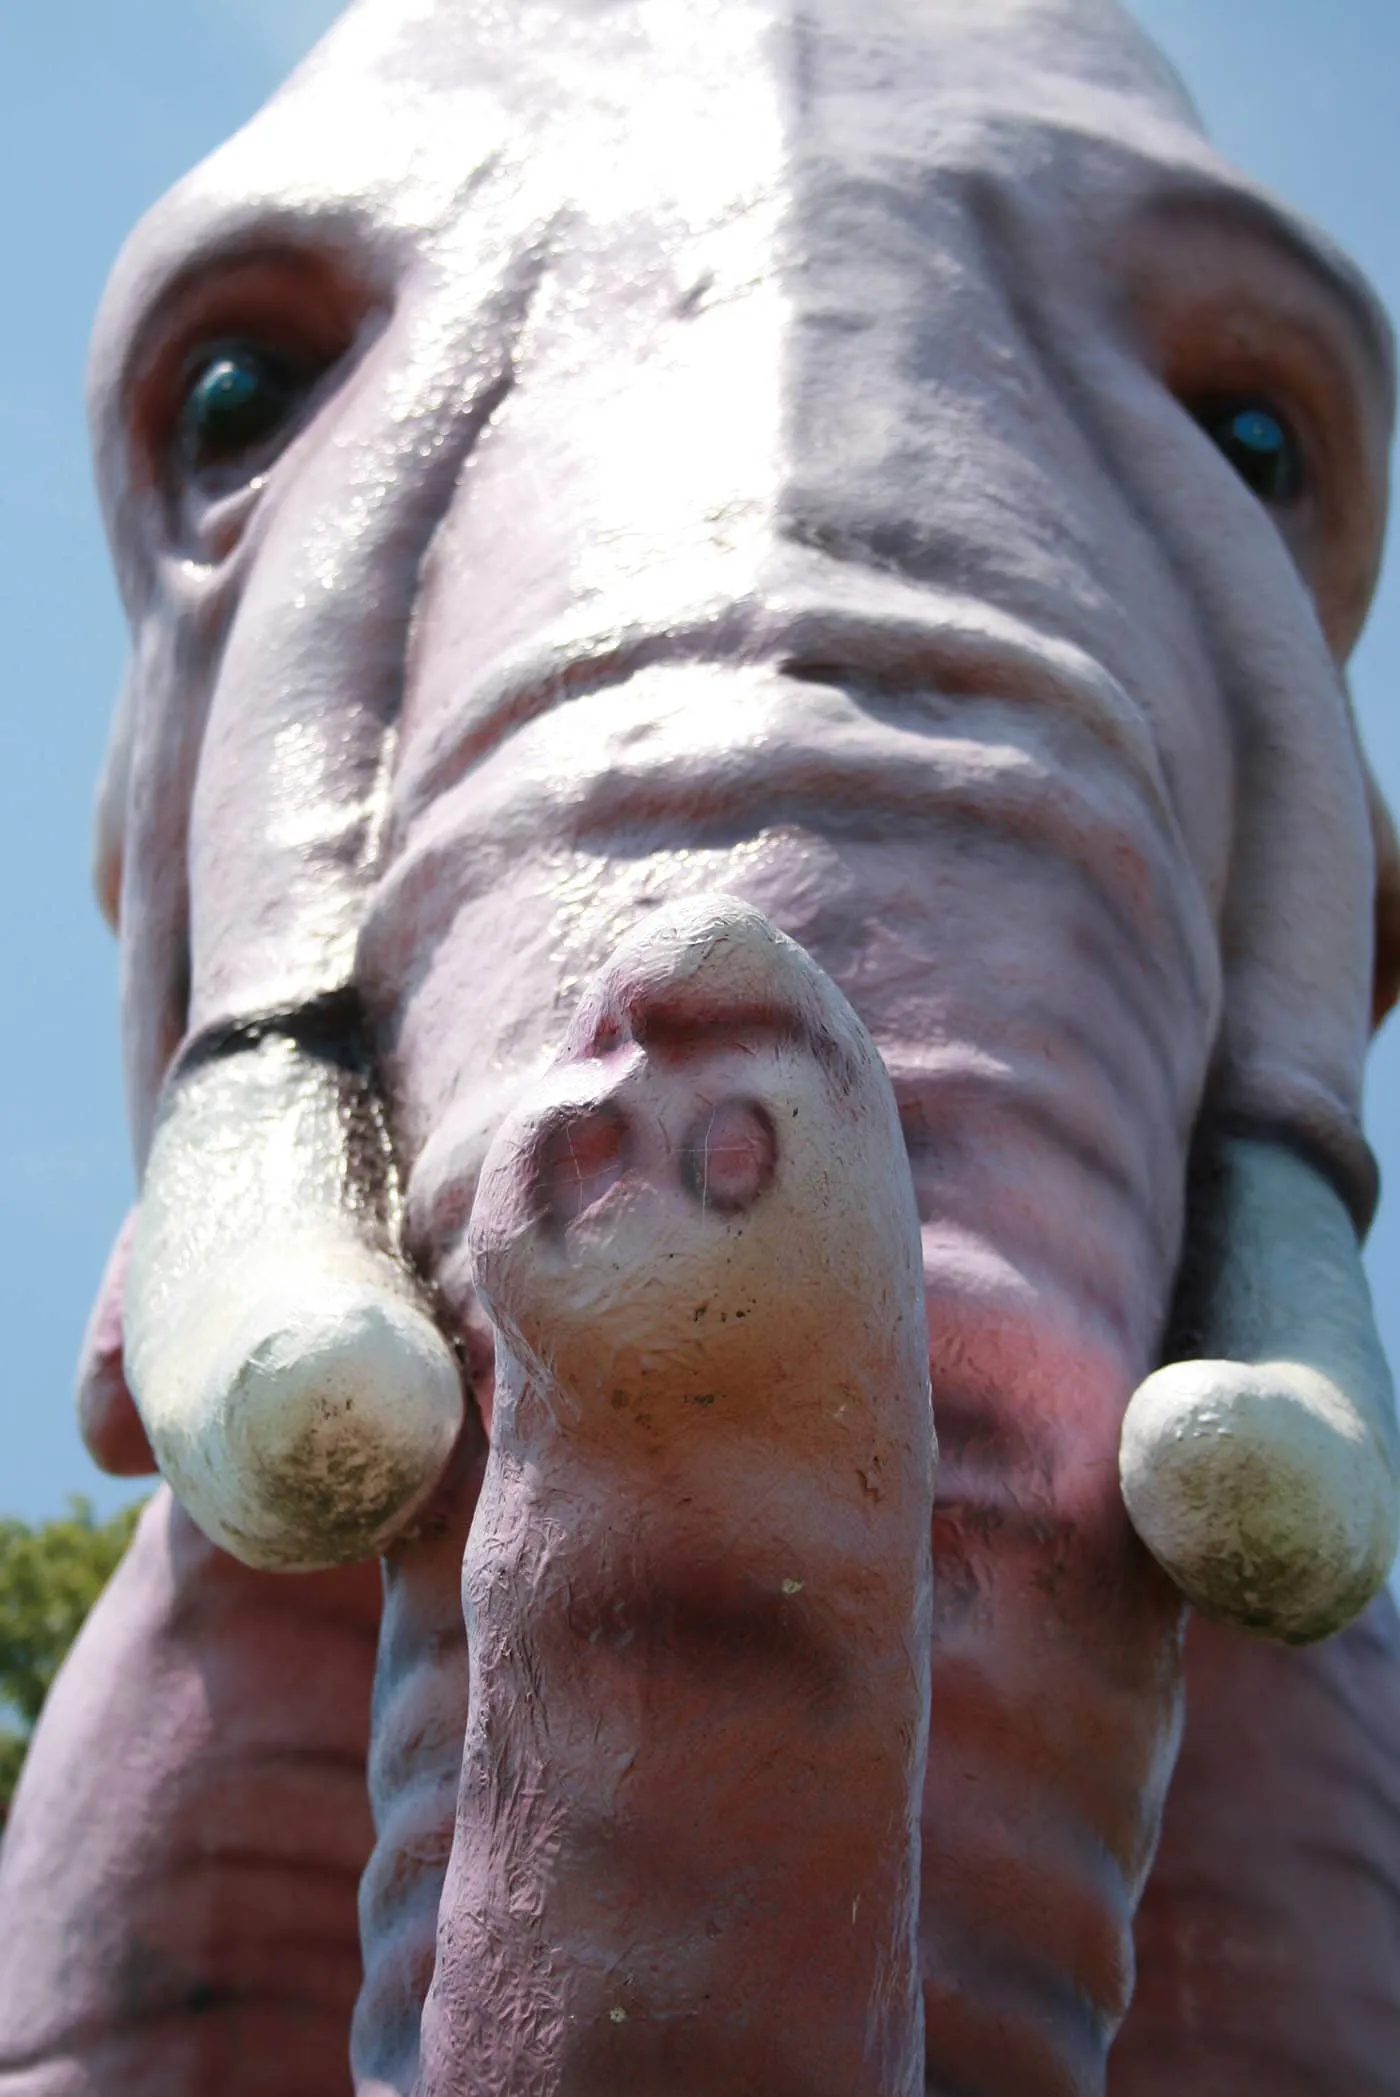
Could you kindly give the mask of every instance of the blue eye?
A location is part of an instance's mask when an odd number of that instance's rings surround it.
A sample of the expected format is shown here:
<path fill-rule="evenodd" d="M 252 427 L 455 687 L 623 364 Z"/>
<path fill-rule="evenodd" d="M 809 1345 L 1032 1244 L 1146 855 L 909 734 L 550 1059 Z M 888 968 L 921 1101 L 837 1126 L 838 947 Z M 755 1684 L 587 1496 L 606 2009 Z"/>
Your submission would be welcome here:
<path fill-rule="evenodd" d="M 286 362 L 252 345 L 238 344 L 214 351 L 198 371 L 186 394 L 179 421 L 179 442 L 186 464 L 195 469 L 232 462 L 268 439 L 290 418 L 304 391 L 303 382 Z"/>
<path fill-rule="evenodd" d="M 1252 401 L 1213 402 L 1195 410 L 1200 425 L 1251 490 L 1265 503 L 1282 504 L 1294 500 L 1303 490 L 1303 470 L 1300 448 L 1286 422 L 1266 404 Z"/>

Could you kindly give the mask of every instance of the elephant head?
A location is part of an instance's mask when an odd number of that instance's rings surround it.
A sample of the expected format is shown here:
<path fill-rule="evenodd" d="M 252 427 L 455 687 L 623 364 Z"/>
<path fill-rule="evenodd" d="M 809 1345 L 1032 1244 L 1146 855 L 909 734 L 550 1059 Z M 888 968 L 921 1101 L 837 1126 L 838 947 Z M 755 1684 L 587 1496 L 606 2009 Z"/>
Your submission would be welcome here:
<path fill-rule="evenodd" d="M 1342 675 L 1379 563 L 1393 381 L 1388 328 L 1353 269 L 1210 149 L 1177 82 L 1109 0 L 716 0 L 360 3 L 261 116 L 155 209 L 118 264 L 95 337 L 93 406 L 99 467 L 134 643 L 101 803 L 100 885 L 120 925 L 130 1104 L 144 1181 L 122 1304 L 128 1381 L 162 1468 L 208 1535 L 254 1566 L 308 1568 L 388 1553 L 356 2066 L 363 2091 L 700 2088 L 862 2089 L 837 2038 L 865 2032 L 869 2089 L 947 2088 L 1091 2092 L 1130 1994 L 1130 1920 L 1150 1863 L 1179 1726 L 1182 1595 L 1223 1622 L 1302 1642 L 1346 1624 L 1383 1582 L 1396 1537 L 1396 1424 L 1356 1247 L 1376 1193 L 1357 1108 L 1372 1003 L 1388 999 L 1391 839 L 1359 752 Z M 792 1458 L 843 1606 L 801 1635 L 865 1653 L 906 1758 L 865 1803 L 867 1848 L 892 1854 L 881 1979 L 796 1992 L 799 1873 L 771 1898 L 763 2001 L 790 2010 L 748 2063 L 646 1965 L 648 1885 L 620 1904 L 639 1981 L 558 2055 L 538 1943 L 482 1861 L 531 1825 L 519 1884 L 597 1823 L 619 1778 L 544 1757 L 506 1790 L 480 1714 L 565 1697 L 540 1651 L 519 1681 L 497 1548 L 537 1600 L 553 1579 L 529 1553 L 563 1525 L 578 1611 L 624 1504 L 690 1533 L 681 1473 L 663 1466 L 612 1504 L 578 1487 L 566 1428 L 592 1343 L 613 1363 L 612 1283 L 521 1311 L 511 1244 L 554 1220 L 563 1236 L 639 1166 L 617 1132 L 644 1094 L 660 1148 L 756 1186 L 794 1152 L 771 1103 L 803 1100 L 869 1218 L 864 1236 L 809 1173 L 765 1256 L 805 1280 L 765 1340 L 715 1343 L 746 1393 L 822 1340 L 826 1376 L 872 1358 L 871 1293 L 888 1286 L 885 1436 L 899 1484 L 868 1488 L 906 1556 L 846 1614 L 858 1556 L 814 1440 Z M 908 1155 L 942 1465 L 932 1522 L 933 1632 L 900 1705 L 881 1668 L 929 1607 L 907 1517 L 930 1480 L 907 1338 Z M 667 1121 L 667 1054 L 721 1052 L 775 1088 L 700 1147 Z M 927 2038 L 896 1974 L 916 1906 L 910 1830 L 932 1653 L 919 1916 Z M 468 1770 L 457 1573 L 481 1468 L 481 1418 L 494 1448 L 467 1576 L 476 1642 Z M 797 1252 L 806 1216 L 827 1275 L 858 1275 L 829 1334 Z M 553 1958 L 621 1971 L 613 1912 Z M 559 1130 L 586 1108 L 566 1213 L 550 1209 Z M 624 1110 L 598 1073 L 623 1044 L 647 1064 Z M 753 1627 L 721 1580 L 704 1623 Z M 100 1432 L 134 1433 L 109 1375 Z M 670 1862 L 687 1885 L 725 1829 Z M 667 2032 L 660 2054 L 625 2053 L 647 2023 Z M 728 1472 L 751 1539 L 763 1506 Z M 509 1477 L 546 1479 L 521 1516 Z"/>

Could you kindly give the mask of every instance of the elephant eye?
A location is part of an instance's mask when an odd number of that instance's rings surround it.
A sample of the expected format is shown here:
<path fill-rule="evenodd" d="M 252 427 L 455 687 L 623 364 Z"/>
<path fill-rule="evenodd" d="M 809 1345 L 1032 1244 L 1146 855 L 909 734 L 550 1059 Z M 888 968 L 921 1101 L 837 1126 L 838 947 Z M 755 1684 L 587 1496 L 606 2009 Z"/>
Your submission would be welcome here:
<path fill-rule="evenodd" d="M 186 391 L 178 423 L 178 443 L 183 462 L 192 470 L 236 464 L 243 456 L 266 443 L 290 420 L 306 389 L 306 379 L 288 361 L 249 343 L 225 345 L 207 353 L 196 369 Z"/>
<path fill-rule="evenodd" d="M 1200 425 L 1251 490 L 1266 504 L 1285 504 L 1296 499 L 1302 490 L 1304 478 L 1300 446 L 1286 422 L 1265 402 L 1247 401 L 1211 402 L 1195 410 Z"/>

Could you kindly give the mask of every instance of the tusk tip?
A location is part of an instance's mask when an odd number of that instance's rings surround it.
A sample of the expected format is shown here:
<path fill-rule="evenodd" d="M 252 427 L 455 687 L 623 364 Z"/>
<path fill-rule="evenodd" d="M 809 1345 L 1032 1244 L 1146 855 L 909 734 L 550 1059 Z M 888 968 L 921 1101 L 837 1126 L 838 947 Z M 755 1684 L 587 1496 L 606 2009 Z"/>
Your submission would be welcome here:
<path fill-rule="evenodd" d="M 460 1377 L 450 1345 L 408 1292 L 407 1280 L 390 1261 L 314 1259 L 287 1247 L 280 1261 L 259 1254 L 252 1271 L 238 1270 L 161 1349 L 153 1373 L 138 1378 L 138 1397 L 162 1469 L 190 1513 L 212 1540 L 251 1566 L 303 1571 L 366 1558 L 384 1549 L 420 1509 L 449 1459 L 463 1417 Z"/>
<path fill-rule="evenodd" d="M 1210 1618 L 1259 1636 L 1302 1645 L 1327 1637 L 1351 1623 L 1382 1586 L 1394 1560 L 1400 1506 L 1392 1467 L 1358 1409 L 1333 1380 L 1303 1363 L 1283 1361 L 1254 1364 L 1202 1360 L 1171 1363 L 1144 1381 L 1128 1405 L 1120 1446 L 1120 1474 L 1127 1511 L 1140 1538 L 1193 1605 Z"/>

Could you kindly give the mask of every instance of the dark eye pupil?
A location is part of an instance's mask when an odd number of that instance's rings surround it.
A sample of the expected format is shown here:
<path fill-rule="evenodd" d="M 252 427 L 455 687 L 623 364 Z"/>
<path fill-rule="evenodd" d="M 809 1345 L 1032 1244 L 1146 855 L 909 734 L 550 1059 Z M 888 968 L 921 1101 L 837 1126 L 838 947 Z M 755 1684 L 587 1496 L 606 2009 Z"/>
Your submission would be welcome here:
<path fill-rule="evenodd" d="M 1265 502 L 1282 503 L 1296 498 L 1302 487 L 1302 465 L 1297 443 L 1283 420 L 1269 408 L 1256 403 L 1235 403 L 1208 406 L 1200 415 L 1202 426 L 1250 489 Z"/>
<path fill-rule="evenodd" d="M 286 418 L 295 404 L 296 388 L 291 371 L 264 353 L 243 347 L 218 353 L 201 371 L 189 391 L 181 417 L 181 442 L 187 460 L 196 467 L 227 461 L 269 437 Z"/>

